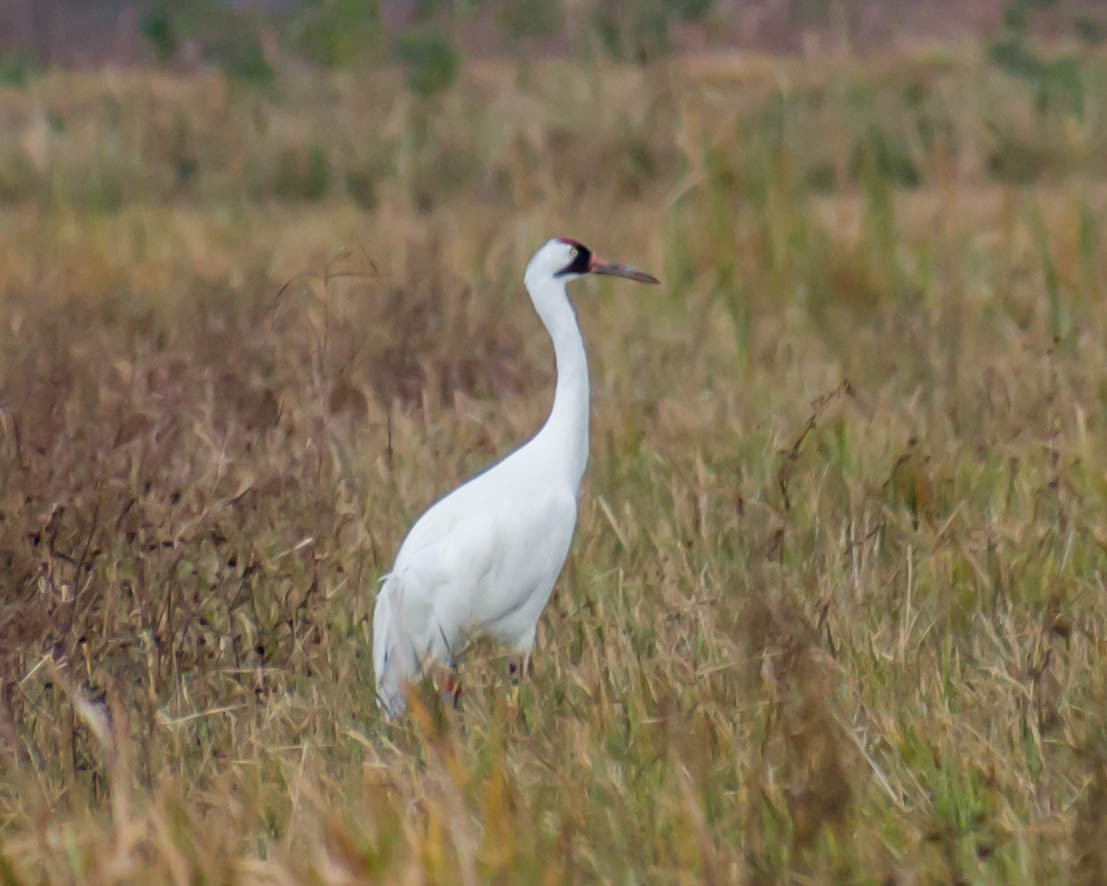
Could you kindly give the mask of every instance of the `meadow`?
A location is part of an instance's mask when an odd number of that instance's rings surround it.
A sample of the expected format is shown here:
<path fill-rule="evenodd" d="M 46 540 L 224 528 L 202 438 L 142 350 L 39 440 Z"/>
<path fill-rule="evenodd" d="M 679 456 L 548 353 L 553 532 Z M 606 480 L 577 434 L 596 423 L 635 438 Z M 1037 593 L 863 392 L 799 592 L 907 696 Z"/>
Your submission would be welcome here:
<path fill-rule="evenodd" d="M 259 85 L 209 72 L 53 72 L 0 90 L 0 873 L 3 883 L 700 882 L 1103 882 L 1107 877 L 1107 253 L 1107 56 L 1086 49 L 1055 79 L 1015 76 L 974 43 L 867 58 L 678 57 L 641 66 L 540 61 L 465 63 L 452 90 L 420 98 L 388 67 L 355 73 L 292 68 Z M 574 287 L 593 374 L 592 453 L 573 552 L 540 627 L 533 674 L 510 709 L 506 654 L 488 645 L 467 656 L 463 710 L 444 710 L 426 685 L 407 719 L 388 725 L 375 707 L 370 651 L 373 592 L 411 521 L 435 498 L 536 430 L 552 397 L 552 351 L 520 283 L 527 258 L 552 235 L 566 235 L 662 277 L 649 291 L 597 280 Z"/>

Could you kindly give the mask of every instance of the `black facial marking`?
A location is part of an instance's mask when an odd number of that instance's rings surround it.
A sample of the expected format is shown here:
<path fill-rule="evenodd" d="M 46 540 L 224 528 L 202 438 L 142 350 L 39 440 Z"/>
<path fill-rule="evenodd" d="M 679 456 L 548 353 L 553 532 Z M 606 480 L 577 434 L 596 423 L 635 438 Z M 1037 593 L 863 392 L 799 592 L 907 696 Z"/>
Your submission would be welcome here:
<path fill-rule="evenodd" d="M 587 274 L 589 272 L 591 257 L 591 253 L 589 249 L 578 242 L 567 238 L 563 238 L 559 241 L 574 248 L 576 253 L 571 263 L 554 275 L 558 277 L 572 274 L 577 275 Z"/>

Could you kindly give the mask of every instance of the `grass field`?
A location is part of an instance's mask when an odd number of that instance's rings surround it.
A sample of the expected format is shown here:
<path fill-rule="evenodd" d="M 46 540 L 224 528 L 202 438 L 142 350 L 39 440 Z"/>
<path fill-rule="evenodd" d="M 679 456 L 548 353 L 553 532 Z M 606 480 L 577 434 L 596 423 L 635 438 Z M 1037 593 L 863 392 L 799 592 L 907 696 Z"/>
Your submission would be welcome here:
<path fill-rule="evenodd" d="M 287 71 L 265 85 L 143 71 L 51 74 L 0 93 L 0 877 L 6 883 L 209 882 L 1103 882 L 1107 877 L 1107 253 L 1107 58 L 1086 52 L 1061 87 L 1007 75 L 974 46 L 865 60 L 688 59 L 639 68 L 559 63 L 466 65 L 454 90 L 430 100 L 410 97 L 396 71 L 361 76 Z M 526 258 L 549 235 L 569 235 L 664 279 L 650 291 L 596 281 L 575 286 L 593 372 L 593 444 L 574 549 L 543 622 L 520 713 L 507 709 L 506 655 L 491 646 L 470 654 L 461 716 L 428 700 L 398 725 L 382 722 L 371 689 L 370 622 L 374 591 L 408 525 L 433 499 L 537 429 L 552 397 L 552 352 L 520 284 Z"/>

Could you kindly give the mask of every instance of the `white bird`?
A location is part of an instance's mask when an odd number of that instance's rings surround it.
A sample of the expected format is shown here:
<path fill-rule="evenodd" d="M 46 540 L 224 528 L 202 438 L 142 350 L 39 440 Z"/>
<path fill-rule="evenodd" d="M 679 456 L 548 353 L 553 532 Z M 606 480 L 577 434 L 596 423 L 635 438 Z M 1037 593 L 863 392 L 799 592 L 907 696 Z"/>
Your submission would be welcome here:
<path fill-rule="evenodd" d="M 536 310 L 552 340 L 558 375 L 552 408 L 544 425 L 532 439 L 431 506 L 417 521 L 399 548 L 392 570 L 383 577 L 373 616 L 373 654 L 378 702 L 389 719 L 400 715 L 406 707 L 406 689 L 431 661 L 455 668 L 457 655 L 472 638 L 489 635 L 522 656 L 524 674 L 535 640 L 536 628 L 567 555 L 576 523 L 578 490 L 587 463 L 589 444 L 589 377 L 584 344 L 565 285 L 586 274 L 613 275 L 656 285 L 657 278 L 628 266 L 606 262 L 574 239 L 551 239 L 538 250 L 526 267 L 524 282 Z"/>

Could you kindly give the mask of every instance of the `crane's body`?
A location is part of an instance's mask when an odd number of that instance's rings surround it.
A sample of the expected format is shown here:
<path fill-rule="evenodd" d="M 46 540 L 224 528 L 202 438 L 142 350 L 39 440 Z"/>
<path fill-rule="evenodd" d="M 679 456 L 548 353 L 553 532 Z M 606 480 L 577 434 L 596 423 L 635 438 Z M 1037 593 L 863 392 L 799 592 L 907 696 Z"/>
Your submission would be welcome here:
<path fill-rule="evenodd" d="M 578 489 L 587 463 L 589 443 L 589 378 L 583 340 L 565 286 L 571 280 L 585 273 L 611 274 L 645 282 L 658 282 L 641 271 L 603 262 L 574 240 L 550 240 L 534 255 L 526 270 L 525 285 L 554 345 L 558 379 L 551 413 L 540 431 L 528 442 L 430 507 L 415 523 L 399 549 L 392 570 L 384 577 L 374 612 L 374 663 L 379 701 L 388 717 L 398 716 L 406 705 L 406 684 L 416 679 L 429 660 L 450 666 L 471 637 L 489 636 L 529 659 L 538 624 L 569 550 L 576 522 Z"/>

